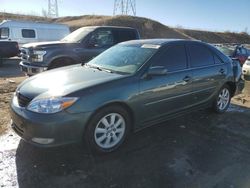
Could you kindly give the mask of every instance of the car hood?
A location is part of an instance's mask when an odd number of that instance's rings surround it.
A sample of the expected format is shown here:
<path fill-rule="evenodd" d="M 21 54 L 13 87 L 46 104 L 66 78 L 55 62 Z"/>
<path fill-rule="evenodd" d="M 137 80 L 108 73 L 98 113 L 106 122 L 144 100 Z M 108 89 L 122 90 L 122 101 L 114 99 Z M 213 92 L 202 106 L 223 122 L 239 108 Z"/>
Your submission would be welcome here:
<path fill-rule="evenodd" d="M 100 84 L 121 78 L 126 76 L 123 75 L 102 71 L 84 66 L 78 65 L 72 65 L 74 66 L 69 66 L 44 72 L 32 77 L 27 79 L 18 86 L 17 91 L 21 93 L 22 95 L 31 99 L 35 98 L 35 97 L 39 98 L 52 97 L 65 96 L 74 92 L 89 88 Z"/>
<path fill-rule="evenodd" d="M 22 48 L 40 48 L 55 47 L 64 47 L 66 46 L 71 47 L 79 44 L 77 43 L 73 43 L 58 41 L 52 41 L 50 42 L 43 42 L 29 43 L 22 46 Z"/>

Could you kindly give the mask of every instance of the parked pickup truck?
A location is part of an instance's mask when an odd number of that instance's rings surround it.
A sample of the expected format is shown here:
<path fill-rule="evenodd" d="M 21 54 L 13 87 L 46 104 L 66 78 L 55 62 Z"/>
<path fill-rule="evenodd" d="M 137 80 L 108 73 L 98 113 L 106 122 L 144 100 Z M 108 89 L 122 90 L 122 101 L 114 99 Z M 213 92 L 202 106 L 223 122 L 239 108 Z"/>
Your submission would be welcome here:
<path fill-rule="evenodd" d="M 5 58 L 13 57 L 18 55 L 19 54 L 19 50 L 18 43 L 13 41 L 0 41 L 0 66 L 2 63 L 2 59 Z"/>
<path fill-rule="evenodd" d="M 64 38 L 60 41 L 50 42 L 46 42 L 32 43 L 24 45 L 21 49 L 21 59 L 20 66 L 22 71 L 28 75 L 32 75 L 51 69 L 64 66 L 80 63 L 85 63 L 105 50 L 118 43 L 125 41 L 139 39 L 140 37 L 138 31 L 135 29 L 126 27 L 100 26 L 95 26 L 91 27 L 83 27 L 73 32 Z"/>

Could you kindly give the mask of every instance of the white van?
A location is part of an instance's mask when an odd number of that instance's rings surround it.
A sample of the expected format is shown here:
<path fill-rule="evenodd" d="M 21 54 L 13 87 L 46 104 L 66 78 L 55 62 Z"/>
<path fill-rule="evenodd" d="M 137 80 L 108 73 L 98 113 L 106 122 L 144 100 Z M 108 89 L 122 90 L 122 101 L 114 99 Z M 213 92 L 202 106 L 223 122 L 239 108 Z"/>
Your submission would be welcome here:
<path fill-rule="evenodd" d="M 8 20 L 4 20 L 0 25 L 0 41 L 6 41 L 6 40 L 19 42 L 18 43 L 20 47 L 24 44 L 34 42 L 53 41 L 57 41 L 63 38 L 70 33 L 69 27 L 68 26 L 63 24 L 47 23 L 38 22 L 20 21 Z"/>

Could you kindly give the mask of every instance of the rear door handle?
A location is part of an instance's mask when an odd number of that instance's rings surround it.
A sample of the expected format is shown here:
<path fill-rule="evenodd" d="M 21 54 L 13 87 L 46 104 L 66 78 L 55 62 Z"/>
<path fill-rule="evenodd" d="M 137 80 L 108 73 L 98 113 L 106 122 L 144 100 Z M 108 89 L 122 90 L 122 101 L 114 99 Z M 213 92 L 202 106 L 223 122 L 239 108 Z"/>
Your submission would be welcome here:
<path fill-rule="evenodd" d="M 183 81 L 188 82 L 192 79 L 191 78 L 190 76 L 185 76 L 183 79 Z"/>
<path fill-rule="evenodd" d="M 222 75 L 223 73 L 224 75 L 225 71 L 224 69 L 220 69 L 219 71 Z"/>

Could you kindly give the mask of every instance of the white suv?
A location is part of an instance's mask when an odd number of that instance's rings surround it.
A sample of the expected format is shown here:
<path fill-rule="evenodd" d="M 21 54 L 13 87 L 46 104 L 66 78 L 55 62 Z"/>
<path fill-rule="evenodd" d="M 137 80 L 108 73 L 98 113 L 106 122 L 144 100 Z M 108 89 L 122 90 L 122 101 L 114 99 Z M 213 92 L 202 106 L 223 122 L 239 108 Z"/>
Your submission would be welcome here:
<path fill-rule="evenodd" d="M 243 65 L 242 70 L 242 76 L 244 80 L 250 80 L 250 55 Z"/>

